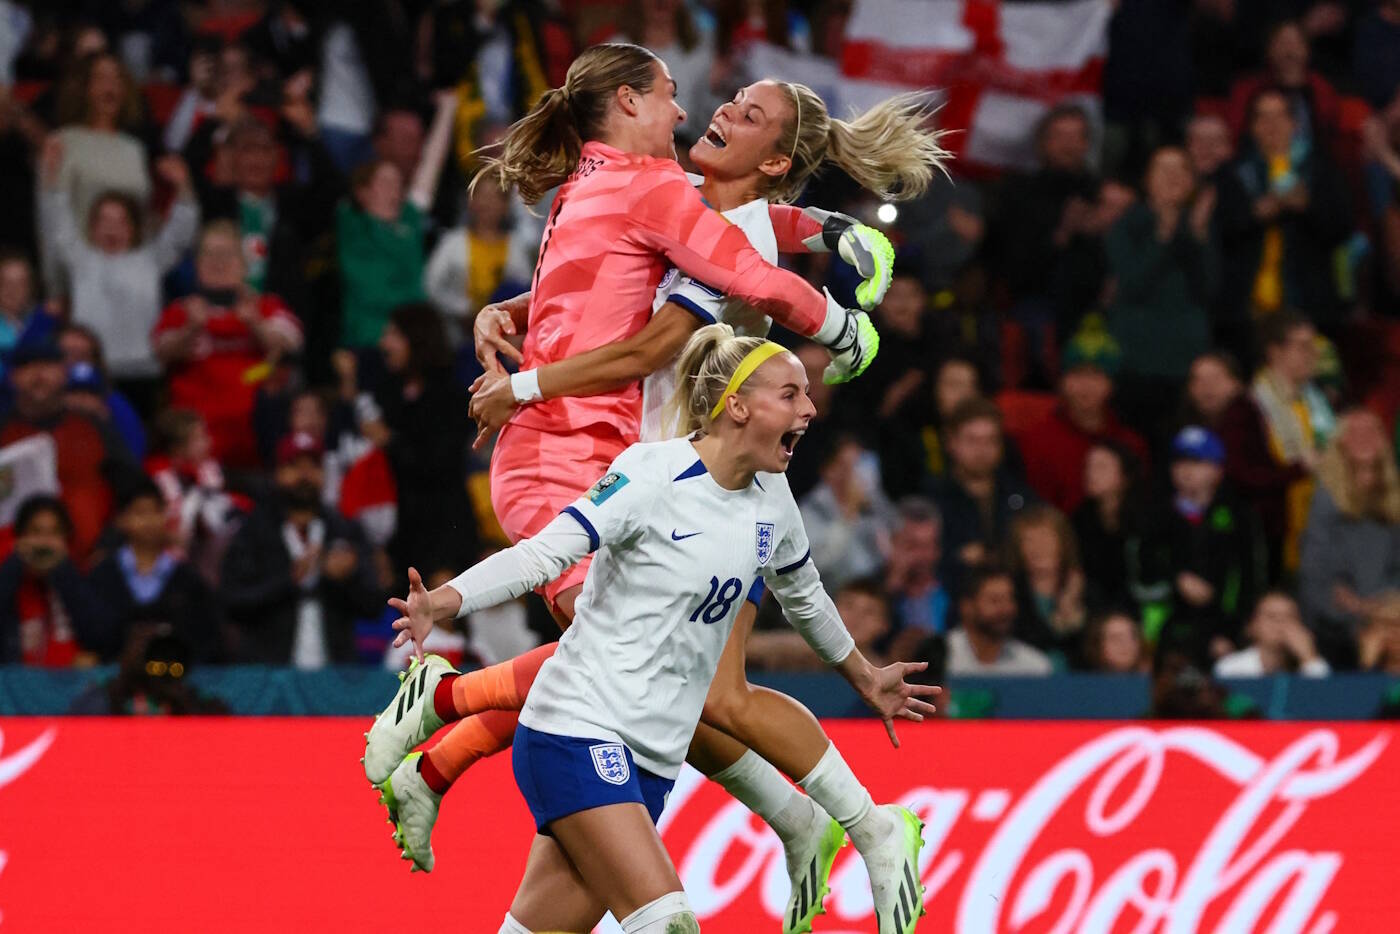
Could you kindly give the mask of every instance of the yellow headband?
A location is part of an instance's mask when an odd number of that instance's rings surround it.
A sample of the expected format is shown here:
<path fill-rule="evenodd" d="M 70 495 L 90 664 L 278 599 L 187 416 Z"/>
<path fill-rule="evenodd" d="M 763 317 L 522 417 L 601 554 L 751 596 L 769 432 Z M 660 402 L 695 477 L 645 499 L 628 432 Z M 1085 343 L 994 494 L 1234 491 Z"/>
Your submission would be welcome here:
<path fill-rule="evenodd" d="M 786 352 L 788 348 L 771 341 L 765 341 L 749 352 L 743 359 L 731 377 L 722 396 L 710 412 L 710 420 L 716 419 L 723 410 L 728 397 L 736 393 L 742 385 L 760 365 L 775 355 Z"/>

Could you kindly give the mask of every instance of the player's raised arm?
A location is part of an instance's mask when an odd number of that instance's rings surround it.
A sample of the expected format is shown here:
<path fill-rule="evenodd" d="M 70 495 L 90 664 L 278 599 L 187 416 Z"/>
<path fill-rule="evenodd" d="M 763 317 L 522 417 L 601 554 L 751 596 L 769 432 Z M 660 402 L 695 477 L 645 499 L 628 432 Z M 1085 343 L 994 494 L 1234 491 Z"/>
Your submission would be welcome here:
<path fill-rule="evenodd" d="M 893 746 L 900 746 L 893 724 L 894 718 L 919 722 L 936 711 L 933 704 L 923 699 L 935 697 L 942 690 L 936 686 L 907 683 L 905 677 L 926 670 L 928 663 L 895 663 L 881 668 L 874 665 L 857 648 L 810 559 L 810 549 L 797 507 L 793 502 L 786 534 L 775 550 L 773 559 L 764 569 L 764 580 L 778 601 L 787 619 L 825 663 L 843 675 L 867 704 L 882 717 Z"/>
<path fill-rule="evenodd" d="M 792 254 L 836 252 L 841 259 L 854 268 L 863 281 L 856 289 L 856 296 L 861 307 L 868 311 L 880 303 L 891 284 L 895 257 L 892 244 L 881 231 L 863 224 L 851 216 L 814 207 L 800 208 L 786 204 L 771 204 L 768 209 L 779 252 Z"/>

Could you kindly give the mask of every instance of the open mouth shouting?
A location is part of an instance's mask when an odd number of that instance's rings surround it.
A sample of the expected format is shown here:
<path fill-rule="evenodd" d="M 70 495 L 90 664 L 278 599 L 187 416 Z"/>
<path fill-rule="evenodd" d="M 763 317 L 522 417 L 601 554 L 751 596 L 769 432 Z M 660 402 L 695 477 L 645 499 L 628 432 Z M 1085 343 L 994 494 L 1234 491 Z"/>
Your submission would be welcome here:
<path fill-rule="evenodd" d="M 715 123 L 711 123 L 702 137 L 702 141 L 711 146 L 717 149 L 724 149 L 727 145 L 727 140 L 724 134 Z"/>
<path fill-rule="evenodd" d="M 780 438 L 780 445 L 783 454 L 784 460 L 790 460 L 793 455 L 796 445 L 805 434 L 806 426 L 805 425 L 785 432 Z"/>

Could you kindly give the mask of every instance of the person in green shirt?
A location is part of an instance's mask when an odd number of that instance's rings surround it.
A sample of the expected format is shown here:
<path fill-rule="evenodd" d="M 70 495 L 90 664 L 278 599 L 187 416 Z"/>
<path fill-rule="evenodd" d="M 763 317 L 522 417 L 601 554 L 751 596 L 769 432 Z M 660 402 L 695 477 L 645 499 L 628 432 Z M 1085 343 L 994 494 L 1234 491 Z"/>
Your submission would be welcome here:
<path fill-rule="evenodd" d="M 425 214 L 434 197 L 450 141 L 455 109 L 454 91 L 439 95 L 436 114 L 413 179 L 405 192 L 403 175 L 392 162 L 380 158 L 359 168 L 352 177 L 351 200 L 339 204 L 337 216 L 337 244 L 342 290 L 341 346 L 357 349 L 375 346 L 395 306 L 425 299 L 423 286 Z"/>

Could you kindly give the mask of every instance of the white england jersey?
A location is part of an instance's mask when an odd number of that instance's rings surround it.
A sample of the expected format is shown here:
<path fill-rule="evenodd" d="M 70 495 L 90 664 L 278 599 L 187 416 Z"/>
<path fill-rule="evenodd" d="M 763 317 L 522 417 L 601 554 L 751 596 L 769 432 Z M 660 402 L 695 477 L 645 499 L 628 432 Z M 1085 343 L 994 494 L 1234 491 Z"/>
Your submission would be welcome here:
<path fill-rule="evenodd" d="M 672 268 L 661 281 L 653 306 L 653 314 L 669 301 L 682 305 L 707 324 L 715 322 L 729 324 L 739 336 L 765 337 L 771 328 L 771 319 L 741 300 L 731 298 L 696 281 Z M 672 434 L 663 423 L 662 413 L 676 386 L 674 364 L 669 364 L 647 376 L 643 384 L 643 412 L 641 426 L 641 441 L 661 441 Z M 769 201 L 756 199 L 722 214 L 747 234 L 752 245 L 765 261 L 776 265 L 778 257 L 777 241 L 769 212 Z"/>
<path fill-rule="evenodd" d="M 746 490 L 725 490 L 708 474 L 688 438 L 657 443 L 634 445 L 617 458 L 609 472 L 554 522 L 573 521 L 583 528 L 596 555 L 576 607 L 575 619 L 534 683 L 521 714 L 522 724 L 547 733 L 625 743 L 640 767 L 673 779 L 683 762 L 721 654 L 744 599 L 760 575 L 771 580 L 810 567 L 809 546 L 795 502 L 783 475 L 759 474 Z"/>

